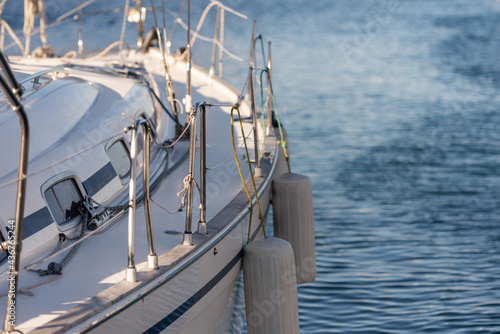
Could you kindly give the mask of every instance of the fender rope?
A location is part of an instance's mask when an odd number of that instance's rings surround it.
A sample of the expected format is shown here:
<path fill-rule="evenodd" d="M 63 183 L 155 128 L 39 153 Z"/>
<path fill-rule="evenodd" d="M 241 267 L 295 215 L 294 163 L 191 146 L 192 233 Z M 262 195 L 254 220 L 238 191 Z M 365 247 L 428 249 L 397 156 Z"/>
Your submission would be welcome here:
<path fill-rule="evenodd" d="M 262 118 L 263 118 L 264 112 L 263 113 L 264 107 L 263 97 L 262 76 L 265 71 L 267 74 L 268 79 L 269 87 L 271 91 L 272 101 L 274 108 L 274 113 L 276 116 L 276 118 L 278 125 L 280 136 L 281 142 L 280 140 L 280 145 L 282 146 L 286 161 L 289 173 L 291 173 L 290 163 L 289 161 L 289 157 L 287 153 L 287 144 L 285 140 L 283 135 L 281 123 L 279 117 L 278 109 L 276 104 L 274 92 L 272 86 L 271 80 L 269 74 L 269 68 L 265 67 L 267 68 L 261 71 L 260 83 L 261 87 L 262 114 Z"/>
<path fill-rule="evenodd" d="M 238 158 L 237 153 L 235 142 L 234 131 L 234 125 L 233 114 L 235 110 L 237 111 L 243 139 L 246 153 L 246 156 L 249 156 L 249 154 L 244 131 L 238 103 L 236 103 L 231 109 L 231 126 L 232 142 L 234 157 L 237 165 L 238 171 L 248 197 L 250 205 L 250 215 L 248 231 L 247 236 L 247 245 L 249 241 L 252 221 L 253 209 L 253 205 L 251 196 L 242 173 Z M 251 165 L 250 161 L 247 159 L 253 186 L 259 213 L 259 220 L 260 220 L 264 236 L 264 238 L 267 238 L 265 230 L 264 221 L 256 188 L 254 177 L 252 172 Z"/>

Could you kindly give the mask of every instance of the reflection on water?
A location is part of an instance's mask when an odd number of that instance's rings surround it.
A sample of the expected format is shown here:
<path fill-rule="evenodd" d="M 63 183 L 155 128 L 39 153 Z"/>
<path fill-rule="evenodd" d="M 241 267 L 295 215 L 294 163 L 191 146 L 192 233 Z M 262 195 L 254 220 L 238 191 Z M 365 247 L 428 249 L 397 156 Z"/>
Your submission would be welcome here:
<path fill-rule="evenodd" d="M 313 181 L 318 265 L 317 281 L 299 288 L 301 333 L 419 333 L 500 332 L 500 320 L 498 316 L 500 288 L 500 227 L 498 223 L 500 212 L 500 146 L 498 96 L 500 67 L 496 58 L 500 51 L 500 4 L 493 1 L 446 1 L 395 1 L 400 6 L 391 12 L 389 2 L 363 1 L 319 1 L 313 5 L 299 0 L 287 3 L 295 14 L 280 17 L 278 8 L 268 3 L 264 21 L 282 28 L 277 32 L 269 28 L 274 37 L 283 38 L 274 54 L 277 90 L 290 136 L 294 171 L 309 175 Z"/>

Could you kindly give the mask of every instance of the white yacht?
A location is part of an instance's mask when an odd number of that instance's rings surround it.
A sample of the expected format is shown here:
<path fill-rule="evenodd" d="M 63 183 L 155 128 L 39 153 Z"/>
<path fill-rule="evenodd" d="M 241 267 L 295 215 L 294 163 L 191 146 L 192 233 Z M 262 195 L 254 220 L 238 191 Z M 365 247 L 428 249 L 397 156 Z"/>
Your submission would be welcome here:
<path fill-rule="evenodd" d="M 252 240 L 264 237 L 273 177 L 289 172 L 285 133 L 279 122 L 270 79 L 270 58 L 266 44 L 266 64 L 260 69 L 254 67 L 252 54 L 246 81 L 237 92 L 216 75 L 215 66 L 206 71 L 191 63 L 192 40 L 201 36 L 189 26 L 186 47 L 175 54 L 168 52 L 169 45 L 164 27 L 158 25 L 166 8 L 134 6 L 125 1 L 124 18 L 137 23 L 141 36 L 145 13 L 155 16 L 156 28 L 133 49 L 120 40 L 98 54 L 87 55 L 73 52 L 57 57 L 47 43 L 30 51 L 30 41 L 46 30 L 42 0 L 25 0 L 25 36 L 17 36 L 10 27 L 8 12 L 1 13 L 1 52 L 0 139 L 0 239 L 3 251 L 0 255 L 0 312 L 5 311 L 4 331 L 13 333 L 225 333 L 241 312 L 238 288 L 244 248 Z M 216 32 L 209 47 L 214 49 L 212 65 L 221 62 L 226 48 L 222 41 L 224 13 L 237 13 L 219 2 L 211 2 L 207 10 L 217 14 Z M 84 1 L 64 18 L 80 13 L 96 1 Z M 265 101 L 260 102 L 259 81 L 262 76 Z M 186 20 L 179 14 L 174 22 L 183 24 Z M 254 29 L 251 48 L 258 44 Z M 33 28 L 33 21 L 40 21 L 40 28 Z M 20 48 L 19 56 L 15 56 L 14 48 Z M 85 23 L 81 16 L 72 20 Z"/>

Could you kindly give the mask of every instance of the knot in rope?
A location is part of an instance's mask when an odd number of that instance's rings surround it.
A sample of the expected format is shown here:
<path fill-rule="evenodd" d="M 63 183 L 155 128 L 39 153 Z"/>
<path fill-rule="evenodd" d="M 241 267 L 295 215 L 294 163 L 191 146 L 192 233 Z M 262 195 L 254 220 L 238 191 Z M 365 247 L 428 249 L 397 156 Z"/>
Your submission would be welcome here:
<path fill-rule="evenodd" d="M 178 211 L 182 211 L 186 204 L 186 202 L 188 191 L 191 186 L 191 181 L 192 177 L 191 174 L 188 174 L 185 178 L 184 176 L 183 182 L 184 188 L 176 194 L 178 195 L 176 196 L 181 196 L 182 194 L 181 205 Z"/>
<path fill-rule="evenodd" d="M 193 104 L 193 106 L 189 114 L 189 116 L 191 121 L 191 118 L 195 117 L 196 109 L 197 109 L 195 104 L 194 106 Z"/>
<path fill-rule="evenodd" d="M 51 262 L 50 262 L 46 270 L 40 269 L 38 271 L 39 276 L 54 275 L 61 275 L 62 273 L 63 266 L 61 263 Z"/>

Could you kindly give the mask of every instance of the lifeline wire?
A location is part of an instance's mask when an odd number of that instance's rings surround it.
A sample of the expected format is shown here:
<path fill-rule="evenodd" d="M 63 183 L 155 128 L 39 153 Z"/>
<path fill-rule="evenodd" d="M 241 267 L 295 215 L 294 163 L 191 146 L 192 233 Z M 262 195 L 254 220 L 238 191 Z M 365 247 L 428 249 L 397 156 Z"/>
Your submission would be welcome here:
<path fill-rule="evenodd" d="M 26 178 L 29 178 L 40 173 L 49 169 L 65 161 L 69 160 L 90 150 L 99 146 L 100 146 L 113 138 L 117 137 L 124 133 L 126 133 L 125 129 L 120 132 L 99 142 L 94 145 L 90 146 L 83 150 L 75 153 L 65 158 L 55 162 L 47 166 L 28 175 L 26 175 Z M 0 188 L 2 188 L 17 182 L 18 180 L 17 178 L 15 179 L 2 184 L 0 184 Z"/>
<path fill-rule="evenodd" d="M 208 167 L 205 169 L 210 170 L 214 170 L 219 168 L 226 163 L 231 159 L 234 157 L 230 156 L 218 165 L 217 165 L 214 167 Z M 254 128 L 254 125 L 251 125 L 253 126 L 249 129 L 249 133 L 246 138 L 247 140 L 251 135 L 251 133 Z M 243 141 L 238 148 L 237 151 L 239 151 L 242 147 L 243 149 L 244 144 Z"/>
<path fill-rule="evenodd" d="M 169 148 L 173 147 L 176 143 L 182 139 L 184 135 L 190 127 L 191 122 L 188 122 L 187 125 L 183 131 L 179 136 L 172 144 L 166 145 L 160 144 L 152 135 L 151 137 L 153 141 L 158 147 L 163 148 Z"/>

